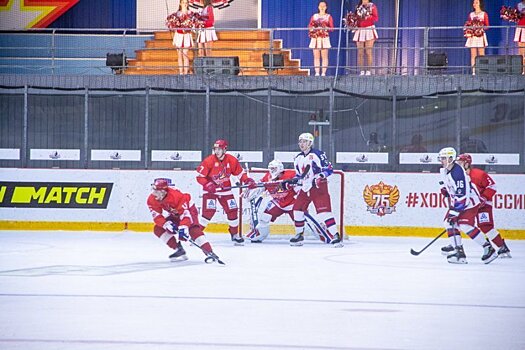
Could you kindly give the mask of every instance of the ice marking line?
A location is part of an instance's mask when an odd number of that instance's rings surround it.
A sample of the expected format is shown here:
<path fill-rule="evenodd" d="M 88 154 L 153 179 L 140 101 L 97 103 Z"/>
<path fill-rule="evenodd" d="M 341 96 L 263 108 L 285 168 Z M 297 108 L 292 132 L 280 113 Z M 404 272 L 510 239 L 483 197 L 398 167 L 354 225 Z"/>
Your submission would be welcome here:
<path fill-rule="evenodd" d="M 173 346 L 196 346 L 210 348 L 224 347 L 239 348 L 264 348 L 287 349 L 317 349 L 321 350 L 325 349 L 344 350 L 395 350 L 399 348 L 357 347 L 352 347 L 303 345 L 269 344 L 230 343 L 225 343 L 189 342 L 183 342 L 171 341 L 167 342 L 161 341 L 144 341 L 122 340 L 84 340 L 80 339 L 76 340 L 54 339 L 0 339 L 0 343 L 48 343 L 71 344 L 101 344 L 108 345 L 146 345 L 169 346 L 172 350 Z"/>
<path fill-rule="evenodd" d="M 175 263 L 171 262 L 143 262 L 117 265 L 95 266 L 71 265 L 54 265 L 20 269 L 0 271 L 0 276 L 37 277 L 53 275 L 89 276 L 105 276 L 130 273 L 134 273 L 162 269 L 177 268 L 194 265 L 200 265 L 203 263 L 200 261 L 183 261 Z"/>
<path fill-rule="evenodd" d="M 0 293 L 0 298 L 18 297 L 43 298 L 105 298 L 116 299 L 120 298 L 125 299 L 163 299 L 219 301 L 248 301 L 252 302 L 256 301 L 265 302 L 317 303 L 332 303 L 355 304 L 393 305 L 422 306 L 445 307 L 487 308 L 514 309 L 525 309 L 525 305 L 500 305 L 478 304 L 462 304 L 442 303 L 420 302 L 403 302 L 352 300 L 342 300 L 302 299 L 266 298 L 230 297 L 183 296 L 144 295 L 103 295 L 75 294 L 33 294 L 11 293 Z"/>

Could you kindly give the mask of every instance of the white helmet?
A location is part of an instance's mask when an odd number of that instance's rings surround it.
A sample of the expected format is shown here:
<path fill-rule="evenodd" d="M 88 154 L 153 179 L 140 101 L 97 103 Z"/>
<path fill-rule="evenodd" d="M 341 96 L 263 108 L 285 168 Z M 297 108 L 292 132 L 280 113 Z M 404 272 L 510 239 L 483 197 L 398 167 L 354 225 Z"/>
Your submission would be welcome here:
<path fill-rule="evenodd" d="M 281 161 L 276 159 L 274 160 L 272 160 L 268 165 L 268 169 L 272 178 L 272 179 L 276 179 L 284 170 L 284 167 Z"/>
<path fill-rule="evenodd" d="M 303 133 L 301 134 L 300 134 L 298 139 L 299 141 L 302 140 L 310 141 L 312 145 L 314 141 L 314 136 L 310 133 Z"/>
<path fill-rule="evenodd" d="M 441 160 L 442 158 L 446 158 L 448 160 L 448 164 L 450 164 L 454 161 L 456 160 L 457 154 L 456 150 L 452 147 L 447 147 L 440 150 L 438 155 L 438 159 Z M 450 161 L 450 158 L 452 158 L 452 161 Z"/>

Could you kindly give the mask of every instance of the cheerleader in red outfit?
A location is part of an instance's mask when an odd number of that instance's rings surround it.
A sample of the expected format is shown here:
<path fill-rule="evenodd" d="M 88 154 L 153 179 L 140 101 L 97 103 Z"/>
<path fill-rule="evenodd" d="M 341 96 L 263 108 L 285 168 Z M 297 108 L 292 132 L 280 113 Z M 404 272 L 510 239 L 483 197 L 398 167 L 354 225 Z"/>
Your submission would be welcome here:
<path fill-rule="evenodd" d="M 519 49 L 519 54 L 523 56 L 524 60 L 524 67 L 525 65 L 525 0 L 523 0 L 516 5 L 516 7 L 518 11 L 521 15 L 521 17 L 518 22 L 515 34 L 514 41 L 517 42 Z"/>
<path fill-rule="evenodd" d="M 315 76 L 319 76 L 320 69 L 321 67 L 321 75 L 325 77 L 328 66 L 328 50 L 331 46 L 329 36 L 329 32 L 333 30 L 333 20 L 330 14 L 326 13 L 327 7 L 327 3 L 324 1 L 319 1 L 318 8 L 319 12 L 313 15 L 311 18 L 308 26 L 309 30 L 309 35 L 311 39 L 309 47 L 313 49 L 314 61 Z"/>
<path fill-rule="evenodd" d="M 204 29 L 200 30 L 198 34 L 197 40 L 199 51 L 199 56 L 211 56 L 211 51 L 213 42 L 218 40 L 216 32 L 214 28 L 214 16 L 212 2 L 211 0 L 203 0 L 204 7 L 201 13 L 204 21 Z"/>
<path fill-rule="evenodd" d="M 471 58 L 472 74 L 475 75 L 475 62 L 476 56 L 485 56 L 485 49 L 488 45 L 487 37 L 485 32 L 487 28 L 486 28 L 476 30 L 476 33 L 472 33 L 466 34 L 467 40 L 465 46 L 470 48 Z M 482 25 L 488 28 L 489 24 L 489 20 L 488 15 L 484 10 L 483 0 L 474 0 L 472 4 L 473 10 L 468 17 L 468 21 L 477 21 L 484 24 Z"/>
<path fill-rule="evenodd" d="M 190 30 L 176 29 L 173 39 L 173 45 L 178 48 L 178 58 L 179 74 L 189 74 L 190 65 L 189 62 L 189 50 L 193 45 L 193 40 L 192 35 Z M 179 7 L 178 11 L 176 12 L 176 16 L 180 18 L 183 23 L 185 18 L 189 18 L 191 16 L 191 12 L 189 9 L 188 0 L 180 0 Z"/>
<path fill-rule="evenodd" d="M 371 68 L 373 64 L 373 46 L 378 36 L 374 23 L 379 20 L 377 6 L 368 0 L 360 0 L 356 9 L 356 13 L 358 18 L 358 28 L 355 30 L 353 39 L 356 43 L 357 49 L 357 64 L 360 69 L 360 75 L 371 75 Z"/>

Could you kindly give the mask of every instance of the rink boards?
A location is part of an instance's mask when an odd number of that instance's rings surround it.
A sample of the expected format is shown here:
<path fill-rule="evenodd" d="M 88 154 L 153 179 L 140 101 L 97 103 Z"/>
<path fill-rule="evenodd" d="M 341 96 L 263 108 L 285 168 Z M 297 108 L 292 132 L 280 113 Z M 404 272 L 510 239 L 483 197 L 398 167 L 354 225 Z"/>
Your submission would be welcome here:
<path fill-rule="evenodd" d="M 141 232 L 150 232 L 152 227 L 151 216 L 145 204 L 153 179 L 159 177 L 171 178 L 177 187 L 190 194 L 200 211 L 202 190 L 195 180 L 196 173 L 192 171 L 103 170 L 43 169 L 4 169 L 0 173 L 0 229 L 7 229 L 120 231 L 124 229 Z M 339 217 L 340 199 L 344 201 L 343 212 L 345 232 L 350 235 L 433 236 L 440 232 L 447 205 L 439 190 L 440 174 L 420 173 L 344 173 L 344 198 L 340 192 L 340 187 L 334 184 L 330 185 L 335 218 Z M 525 239 L 525 175 L 511 174 L 494 174 L 493 177 L 497 184 L 498 192 L 494 200 L 494 214 L 497 227 L 510 239 Z M 226 216 L 219 210 L 206 232 L 227 232 Z M 272 227 L 272 232 L 293 232 L 290 219 L 282 217 Z M 247 208 L 243 212 L 243 220 L 249 220 L 249 212 Z"/>

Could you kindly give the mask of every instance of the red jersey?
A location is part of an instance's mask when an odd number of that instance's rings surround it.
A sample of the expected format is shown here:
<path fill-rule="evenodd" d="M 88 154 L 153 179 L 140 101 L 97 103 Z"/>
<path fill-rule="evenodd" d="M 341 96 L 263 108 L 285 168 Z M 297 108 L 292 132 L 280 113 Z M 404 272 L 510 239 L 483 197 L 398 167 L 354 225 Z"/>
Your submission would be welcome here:
<path fill-rule="evenodd" d="M 244 183 L 248 177 L 247 176 L 236 157 L 226 153 L 222 161 L 218 159 L 216 155 L 212 154 L 205 158 L 197 169 L 198 174 L 197 177 L 197 182 L 203 186 L 212 180 L 218 187 L 228 187 L 232 186 L 230 179 L 231 175 L 238 177 L 240 181 Z M 225 191 L 221 192 L 217 192 L 216 195 L 222 195 L 231 194 L 231 191 Z"/>
<path fill-rule="evenodd" d="M 481 197 L 486 198 L 487 204 L 491 205 L 493 197 L 497 191 L 495 181 L 491 178 L 489 174 L 482 170 L 477 168 L 471 168 L 469 174 L 472 183 L 475 184 L 479 191 Z"/>
<path fill-rule="evenodd" d="M 211 5 L 206 6 L 201 13 L 202 18 L 203 16 L 204 24 L 204 28 L 209 28 L 214 26 L 214 19 L 213 6 Z"/>
<path fill-rule="evenodd" d="M 370 7 L 369 11 L 370 15 L 364 18 L 359 18 L 358 16 L 358 27 L 369 27 L 373 25 L 374 25 L 374 23 L 378 21 L 379 17 L 378 16 L 378 11 L 376 5 L 370 2 L 366 5 L 362 5 L 358 7 L 356 11 L 357 12 L 359 13 L 360 11 L 359 7 Z"/>
<path fill-rule="evenodd" d="M 167 193 L 164 199 L 159 202 L 152 193 L 147 197 L 147 204 L 152 215 L 154 223 L 158 226 L 163 226 L 167 220 L 163 215 L 163 211 L 167 212 L 172 216 L 179 218 L 179 226 L 182 225 L 189 227 L 194 223 L 190 212 L 190 208 L 195 206 L 191 198 L 190 194 L 184 193 L 177 189 L 171 187 L 167 189 Z"/>
<path fill-rule="evenodd" d="M 295 199 L 295 194 L 294 188 L 290 186 L 288 189 L 284 189 L 280 186 L 276 186 L 275 190 L 269 192 L 273 199 L 281 208 L 285 208 L 293 203 Z M 290 179 L 296 176 L 295 170 L 287 169 L 280 175 L 278 179 L 271 179 L 271 176 L 269 172 L 265 174 L 261 181 L 264 182 L 269 182 L 279 180 L 283 180 Z"/>

